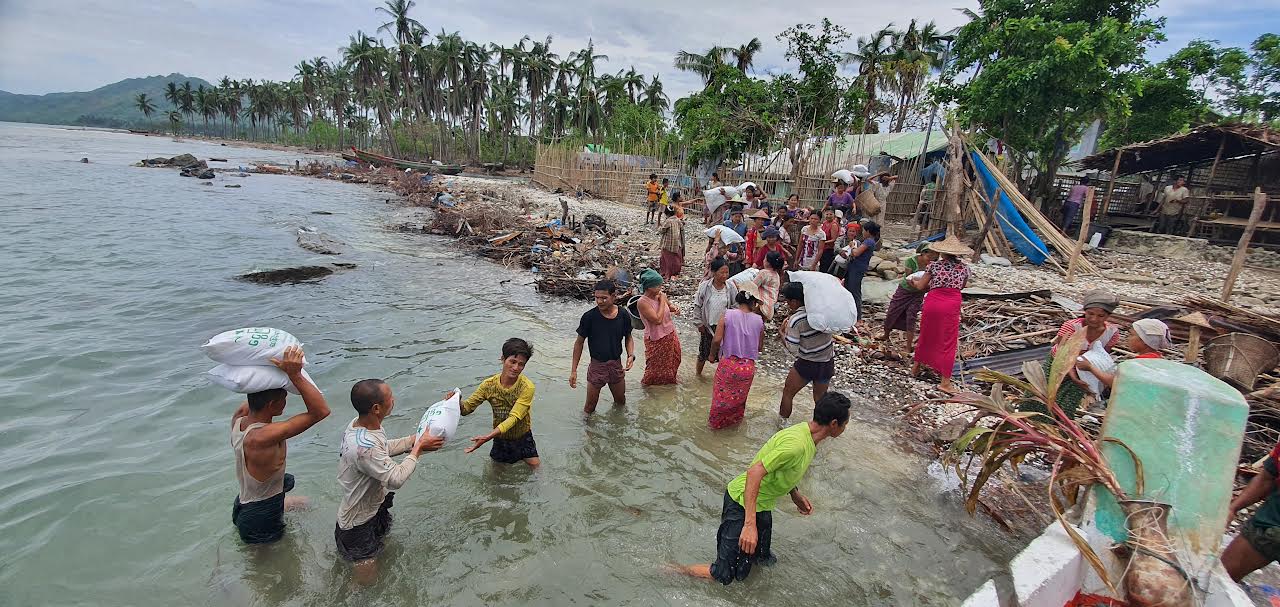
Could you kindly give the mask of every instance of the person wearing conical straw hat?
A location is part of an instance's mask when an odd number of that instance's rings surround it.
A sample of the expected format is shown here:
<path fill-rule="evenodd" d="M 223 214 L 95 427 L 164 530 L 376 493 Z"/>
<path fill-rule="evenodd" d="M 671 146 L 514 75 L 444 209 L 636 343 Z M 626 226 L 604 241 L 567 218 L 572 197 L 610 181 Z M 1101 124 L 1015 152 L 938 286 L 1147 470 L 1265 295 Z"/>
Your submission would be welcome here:
<path fill-rule="evenodd" d="M 942 241 L 930 245 L 930 250 L 937 252 L 941 258 L 927 265 L 925 273 L 912 284 L 918 290 L 928 290 L 922 307 L 919 338 L 913 355 L 912 376 L 917 375 L 922 364 L 936 371 L 941 378 L 940 389 L 949 393 L 956 392 L 951 380 L 958 343 L 962 299 L 961 291 L 968 282 L 970 270 L 961 258 L 973 254 L 973 250 L 952 233 Z"/>

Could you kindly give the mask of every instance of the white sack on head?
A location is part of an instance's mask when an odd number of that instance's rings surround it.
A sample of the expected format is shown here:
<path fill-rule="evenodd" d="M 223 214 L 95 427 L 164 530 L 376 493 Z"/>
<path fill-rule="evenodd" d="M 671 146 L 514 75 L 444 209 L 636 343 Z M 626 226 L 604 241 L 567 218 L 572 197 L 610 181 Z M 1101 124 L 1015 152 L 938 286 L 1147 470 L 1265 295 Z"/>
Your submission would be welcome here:
<path fill-rule="evenodd" d="M 237 393 L 250 394 L 272 389 L 283 388 L 294 394 L 299 394 L 298 390 L 283 371 L 273 366 L 249 365 L 239 366 L 235 365 L 221 364 L 206 372 L 213 382 Z M 305 370 L 301 373 L 308 381 L 315 385 Z"/>
<path fill-rule="evenodd" d="M 735 230 L 723 225 L 716 225 L 706 230 L 705 233 L 708 238 L 715 238 L 718 233 L 722 243 L 726 245 L 730 245 L 738 243 L 744 243 L 745 239 Z"/>
<path fill-rule="evenodd" d="M 847 184 L 852 184 L 854 180 L 852 173 L 847 169 L 841 169 L 834 172 L 831 176 Z"/>
<path fill-rule="evenodd" d="M 794 271 L 789 273 L 791 280 L 804 285 L 804 299 L 808 322 L 813 329 L 830 334 L 843 333 L 852 329 L 858 320 L 857 307 L 853 296 L 835 276 L 821 272 L 805 271 Z"/>
<path fill-rule="evenodd" d="M 744 182 L 737 187 L 740 192 L 744 192 L 748 187 L 752 187 L 758 190 L 761 189 L 753 182 L 746 181 L 748 182 Z"/>
<path fill-rule="evenodd" d="M 271 358 L 282 358 L 284 350 L 290 346 L 302 346 L 301 342 L 290 333 L 275 328 L 254 328 L 250 327 L 226 331 L 213 336 L 200 348 L 212 360 L 219 363 L 236 366 L 251 365 L 271 366 Z"/>
<path fill-rule="evenodd" d="M 715 188 L 703 191 L 703 195 L 707 208 L 708 213 L 712 213 L 729 199 L 734 197 L 739 194 L 738 188 L 731 186 L 722 186 L 724 187 Z M 723 195 L 719 190 L 724 190 Z"/>

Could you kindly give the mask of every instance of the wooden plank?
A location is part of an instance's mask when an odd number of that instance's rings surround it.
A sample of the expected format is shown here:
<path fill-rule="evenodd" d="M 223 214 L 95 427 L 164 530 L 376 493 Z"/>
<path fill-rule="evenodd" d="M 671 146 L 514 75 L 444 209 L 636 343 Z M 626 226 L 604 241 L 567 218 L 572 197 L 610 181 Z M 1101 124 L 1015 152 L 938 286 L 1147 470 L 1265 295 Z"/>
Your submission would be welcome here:
<path fill-rule="evenodd" d="M 1088 187 L 1086 194 L 1086 198 L 1084 208 L 1079 234 L 1070 259 L 1068 263 L 1066 282 L 1070 283 L 1074 282 L 1076 265 L 1083 251 L 1083 246 L 1087 236 L 1091 220 L 1094 197 L 1095 192 L 1093 187 Z M 1117 154 L 1118 159 L 1121 154 Z"/>
<path fill-rule="evenodd" d="M 1255 197 L 1252 211 L 1250 215 L 1249 222 L 1241 236 L 1229 273 L 1225 281 L 1221 297 L 1221 302 L 1225 303 L 1229 301 L 1236 281 L 1243 267 L 1248 251 L 1248 247 L 1256 227 L 1267 204 L 1267 197 L 1258 186 L 1255 190 Z"/>

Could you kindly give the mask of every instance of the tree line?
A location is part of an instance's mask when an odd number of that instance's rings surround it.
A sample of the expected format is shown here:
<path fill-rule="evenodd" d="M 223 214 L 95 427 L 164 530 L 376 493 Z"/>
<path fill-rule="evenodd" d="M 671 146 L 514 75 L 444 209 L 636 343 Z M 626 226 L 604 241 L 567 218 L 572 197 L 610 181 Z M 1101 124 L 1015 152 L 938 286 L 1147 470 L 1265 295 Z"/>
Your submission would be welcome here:
<path fill-rule="evenodd" d="M 1045 188 L 1083 129 L 1096 118 L 1105 121 L 1105 147 L 1165 136 L 1204 122 L 1227 120 L 1273 122 L 1280 118 L 1280 35 L 1263 33 L 1248 49 L 1223 47 L 1214 41 L 1197 40 L 1160 62 L 1147 61 L 1147 53 L 1163 40 L 1163 21 L 1149 16 L 1155 0 L 1110 0 L 1106 2 L 982 0 L 963 26 L 944 33 L 931 21 L 912 19 L 902 26 L 891 23 L 859 39 L 828 19 L 790 27 L 775 36 L 793 70 L 756 74 L 755 63 L 766 43 L 755 37 L 743 44 L 675 52 L 672 68 L 700 76 L 703 88 L 671 103 L 658 76 L 605 68 L 610 60 L 592 44 L 561 56 L 552 51 L 552 39 L 522 38 L 512 46 L 474 42 L 442 29 L 434 34 L 412 16 L 413 0 L 389 0 L 374 10 L 387 19 L 377 30 L 387 41 L 357 31 L 335 59 L 321 57 L 299 62 L 289 82 L 222 79 L 213 88 L 170 83 L 162 101 L 139 94 L 136 106 L 148 118 L 160 112 L 173 129 L 306 145 L 320 150 L 370 146 L 400 157 L 531 164 L 536 142 L 565 141 L 602 144 L 610 149 L 680 158 L 691 166 L 716 166 L 749 153 L 785 149 L 798 173 L 816 137 L 921 129 L 936 108 L 942 121 L 1007 143 L 1018 175 L 1040 176 L 1030 187 Z"/>

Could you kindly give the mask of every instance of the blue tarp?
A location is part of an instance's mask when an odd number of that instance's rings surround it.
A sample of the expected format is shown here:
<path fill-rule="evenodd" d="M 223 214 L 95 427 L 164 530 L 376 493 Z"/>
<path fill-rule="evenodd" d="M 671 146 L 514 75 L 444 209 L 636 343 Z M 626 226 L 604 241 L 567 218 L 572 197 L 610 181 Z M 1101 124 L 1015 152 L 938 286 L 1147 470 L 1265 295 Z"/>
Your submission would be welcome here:
<path fill-rule="evenodd" d="M 1005 192 L 1001 191 L 997 216 L 1001 229 L 1012 247 L 1034 264 L 1042 265 L 1048 257 L 1048 248 L 1026 223 Z M 985 190 L 989 201 L 998 188 L 994 177 L 987 169 L 977 152 L 970 152 L 972 163 L 976 170 L 979 181 Z"/>

